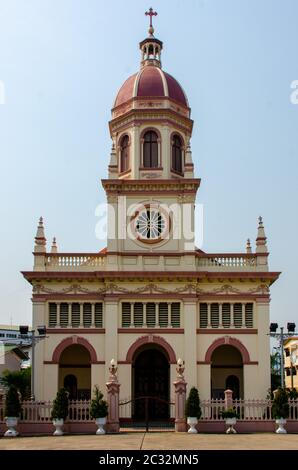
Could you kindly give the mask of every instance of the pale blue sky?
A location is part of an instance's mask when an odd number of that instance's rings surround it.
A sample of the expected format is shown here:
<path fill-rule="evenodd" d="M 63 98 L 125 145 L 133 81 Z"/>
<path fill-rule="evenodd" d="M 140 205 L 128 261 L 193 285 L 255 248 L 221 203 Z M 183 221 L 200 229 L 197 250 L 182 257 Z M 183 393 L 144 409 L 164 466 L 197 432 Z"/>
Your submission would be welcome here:
<path fill-rule="evenodd" d="M 27 323 L 31 321 L 30 287 L 22 277 L 19 271 L 31 269 L 33 260 L 32 251 L 38 216 L 44 216 L 48 241 L 55 234 L 61 251 L 98 251 L 104 245 L 95 238 L 95 207 L 105 199 L 99 180 L 106 176 L 110 149 L 108 122 L 113 101 L 118 88 L 127 77 L 139 69 L 138 42 L 146 36 L 148 22 L 143 13 L 150 5 L 147 0 L 112 1 L 86 0 L 0 0 L 0 80 L 5 86 L 5 104 L 0 105 L 0 152 L 1 164 L 0 211 L 1 223 L 0 322 Z M 214 252 L 238 252 L 244 250 L 246 237 L 255 241 L 258 215 L 263 215 L 270 253 L 270 268 L 284 273 L 272 289 L 272 319 L 284 324 L 288 320 L 298 321 L 296 288 L 298 259 L 297 253 L 298 147 L 298 106 L 290 103 L 291 82 L 298 79 L 297 45 L 298 41 L 298 2 L 293 0 L 156 0 L 152 5 L 160 13 L 155 20 L 156 36 L 164 42 L 163 67 L 180 81 L 188 96 L 195 122 L 192 144 L 196 175 L 203 178 L 197 201 L 205 205 L 204 250 Z"/>

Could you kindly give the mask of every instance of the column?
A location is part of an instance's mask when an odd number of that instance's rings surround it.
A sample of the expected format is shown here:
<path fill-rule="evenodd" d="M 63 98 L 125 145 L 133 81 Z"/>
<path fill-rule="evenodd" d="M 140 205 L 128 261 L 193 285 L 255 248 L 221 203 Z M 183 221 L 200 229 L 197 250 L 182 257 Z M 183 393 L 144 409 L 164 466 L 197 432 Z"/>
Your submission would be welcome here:
<path fill-rule="evenodd" d="M 106 384 L 107 389 L 108 407 L 108 415 L 106 427 L 107 432 L 112 433 L 118 433 L 120 429 L 119 418 L 119 393 L 120 385 L 116 375 L 117 371 L 117 367 L 111 362 L 109 369 L 110 375 L 107 383 Z"/>
<path fill-rule="evenodd" d="M 167 302 L 168 310 L 168 328 L 171 328 L 172 326 L 171 311 L 171 302 Z"/>
<path fill-rule="evenodd" d="M 32 372 L 33 376 L 34 388 L 33 393 L 36 400 L 40 400 L 44 399 L 45 388 L 45 383 L 46 377 L 44 364 L 45 356 L 45 344 L 47 341 L 47 337 L 45 339 L 35 343 L 34 350 L 34 369 Z M 33 301 L 33 309 L 32 328 L 37 332 L 37 326 L 46 324 L 46 305 L 44 301 Z"/>
<path fill-rule="evenodd" d="M 241 305 L 241 328 L 244 328 L 245 326 L 245 321 L 244 316 L 245 310 L 245 306 L 242 302 Z"/>
<path fill-rule="evenodd" d="M 207 327 L 208 329 L 212 328 L 211 323 L 211 305 L 208 301 L 207 306 Z"/>
<path fill-rule="evenodd" d="M 155 325 L 153 326 L 158 327 L 159 325 L 159 302 L 156 302 L 155 305 Z"/>
<path fill-rule="evenodd" d="M 83 326 L 83 304 L 81 301 L 79 305 L 80 305 L 80 328 L 83 328 L 84 324 Z"/>
<path fill-rule="evenodd" d="M 184 317 L 184 348 L 185 368 L 186 372 L 185 375 L 185 379 L 191 389 L 191 387 L 197 387 L 197 343 L 196 345 L 197 337 L 196 331 L 197 327 L 197 298 L 190 299 L 184 300 L 184 307 L 183 311 Z"/>
<path fill-rule="evenodd" d="M 220 301 L 219 306 L 219 328 L 223 328 L 222 313 L 222 304 Z"/>
<path fill-rule="evenodd" d="M 147 326 L 146 321 L 146 307 L 147 303 L 145 302 L 143 302 L 143 325 L 141 326 L 145 327 Z"/>
<path fill-rule="evenodd" d="M 175 398 L 175 432 L 186 432 L 187 428 L 185 414 L 186 390 L 187 383 L 186 382 L 183 375 L 184 367 L 180 370 L 178 365 L 177 369 L 177 378 L 174 382 Z"/>
<path fill-rule="evenodd" d="M 256 326 L 258 330 L 257 340 L 258 344 L 256 350 L 258 350 L 258 356 L 255 358 L 255 350 L 250 350 L 251 361 L 258 360 L 258 382 L 255 391 L 256 396 L 254 397 L 259 399 L 266 398 L 267 393 L 270 386 L 270 337 L 268 333 L 270 320 L 269 315 L 270 314 L 269 310 L 269 295 L 267 297 L 256 299 L 256 313 L 255 311 Z M 252 365 L 248 366 L 252 368 Z"/>
<path fill-rule="evenodd" d="M 59 329 L 61 327 L 60 314 L 60 303 L 57 303 L 57 324 L 56 324 Z"/>
<path fill-rule="evenodd" d="M 118 336 L 117 332 L 118 326 L 118 301 L 114 299 L 106 299 L 105 304 L 105 359 L 106 365 L 105 376 L 107 381 L 109 377 L 109 363 L 111 359 L 115 359 L 117 362 L 118 356 Z"/>
<path fill-rule="evenodd" d="M 231 328 L 234 328 L 234 303 L 231 302 L 230 305 L 230 318 Z"/>
<path fill-rule="evenodd" d="M 95 303 L 91 303 L 91 327 L 94 328 L 95 328 Z"/>
<path fill-rule="evenodd" d="M 224 391 L 225 399 L 225 409 L 228 409 L 233 407 L 233 391 L 228 389 Z"/>
<path fill-rule="evenodd" d="M 134 326 L 133 316 L 134 308 L 134 302 L 131 302 L 130 305 L 130 327 L 133 328 Z"/>

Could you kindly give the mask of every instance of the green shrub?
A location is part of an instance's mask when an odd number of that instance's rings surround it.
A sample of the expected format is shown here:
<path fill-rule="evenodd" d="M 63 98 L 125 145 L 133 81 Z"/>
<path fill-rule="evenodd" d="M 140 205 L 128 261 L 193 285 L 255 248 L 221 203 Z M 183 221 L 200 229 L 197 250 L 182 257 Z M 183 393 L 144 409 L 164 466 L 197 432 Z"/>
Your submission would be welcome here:
<path fill-rule="evenodd" d="M 185 413 L 186 417 L 195 417 L 198 419 L 200 419 L 202 413 L 201 411 L 199 394 L 197 388 L 193 387 L 192 387 L 190 391 L 189 395 L 186 401 L 185 409 Z"/>
<path fill-rule="evenodd" d="M 17 388 L 13 385 L 10 385 L 10 386 L 6 394 L 5 401 L 5 417 L 19 417 L 21 413 L 21 405 Z"/>
<path fill-rule="evenodd" d="M 289 414 L 288 392 L 283 388 L 278 388 L 276 392 L 273 400 L 272 409 L 272 417 L 275 419 L 284 419 L 288 418 Z"/>
<path fill-rule="evenodd" d="M 51 415 L 52 420 L 53 419 L 63 419 L 65 420 L 68 415 L 69 402 L 68 393 L 64 388 L 63 388 L 58 391 L 55 399 L 53 403 L 53 407 Z"/>
<path fill-rule="evenodd" d="M 101 391 L 99 390 L 98 386 L 94 386 L 94 397 L 91 402 L 90 413 L 90 414 L 93 419 L 102 418 L 106 417 L 108 413 L 108 406 L 107 402 L 103 399 L 103 395 Z"/>
<path fill-rule="evenodd" d="M 235 408 L 227 408 L 229 409 L 222 410 L 220 413 L 223 419 L 234 418 L 239 418 L 239 414 L 237 412 Z"/>

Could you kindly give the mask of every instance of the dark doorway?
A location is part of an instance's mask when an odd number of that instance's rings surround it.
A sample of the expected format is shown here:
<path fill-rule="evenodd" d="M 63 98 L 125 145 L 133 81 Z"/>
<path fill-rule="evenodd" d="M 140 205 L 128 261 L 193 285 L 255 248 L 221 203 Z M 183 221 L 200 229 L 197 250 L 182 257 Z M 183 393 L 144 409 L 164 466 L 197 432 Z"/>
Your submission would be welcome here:
<path fill-rule="evenodd" d="M 70 374 L 64 377 L 64 387 L 69 393 L 69 399 L 72 400 L 76 400 L 77 398 L 77 380 L 76 376 Z"/>
<path fill-rule="evenodd" d="M 169 402 L 169 373 L 170 369 L 168 359 L 161 350 L 152 348 L 141 351 L 136 355 L 133 366 L 133 418 L 137 420 L 142 420 L 146 418 L 146 401 L 145 397 L 148 397 L 148 418 L 155 421 L 169 419 L 169 404 L 165 402 Z"/>
<path fill-rule="evenodd" d="M 239 379 L 238 377 L 234 375 L 231 375 L 227 377 L 226 382 L 226 389 L 229 389 L 233 391 L 233 398 L 235 399 L 239 399 L 240 397 L 240 388 Z"/>

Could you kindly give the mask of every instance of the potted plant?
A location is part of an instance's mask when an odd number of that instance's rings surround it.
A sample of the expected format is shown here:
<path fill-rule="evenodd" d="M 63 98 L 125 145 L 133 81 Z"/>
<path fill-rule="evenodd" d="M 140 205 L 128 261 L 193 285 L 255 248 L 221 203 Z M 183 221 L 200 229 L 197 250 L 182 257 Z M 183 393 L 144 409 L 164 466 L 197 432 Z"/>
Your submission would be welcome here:
<path fill-rule="evenodd" d="M 233 428 L 236 423 L 237 418 L 239 417 L 237 412 L 235 408 L 228 408 L 226 409 L 221 411 L 221 413 L 220 413 L 223 419 L 225 419 L 225 424 L 226 422 L 227 428 L 226 433 L 229 434 L 235 434 L 236 432 L 237 431 Z"/>
<path fill-rule="evenodd" d="M 68 415 L 68 409 L 69 405 L 68 392 L 63 388 L 58 391 L 55 399 L 53 403 L 53 407 L 51 415 L 52 420 L 55 427 L 55 431 L 54 431 L 53 435 L 58 436 L 64 435 L 62 428 L 65 420 Z"/>
<path fill-rule="evenodd" d="M 90 413 L 91 417 L 96 420 L 95 421 L 98 428 L 96 432 L 97 435 L 105 434 L 105 431 L 103 427 L 106 423 L 106 418 L 108 411 L 108 406 L 107 402 L 103 399 L 103 395 L 101 391 L 99 390 L 98 386 L 94 386 L 94 397 L 91 402 Z"/>
<path fill-rule="evenodd" d="M 20 433 L 15 429 L 17 425 L 19 417 L 21 413 L 21 405 L 17 389 L 14 385 L 10 385 L 10 386 L 6 394 L 5 401 L 5 416 L 6 424 L 8 428 L 4 435 L 6 437 L 15 437 Z"/>
<path fill-rule="evenodd" d="M 279 387 L 274 393 L 274 397 L 272 407 L 272 417 L 275 419 L 278 426 L 276 433 L 281 433 L 283 434 L 288 433 L 284 427 L 286 423 L 286 419 L 287 419 L 289 415 L 289 411 L 288 392 L 283 388 Z"/>
<path fill-rule="evenodd" d="M 185 410 L 185 414 L 187 418 L 187 423 L 190 427 L 188 431 L 188 433 L 197 433 L 197 431 L 196 426 L 201 416 L 201 411 L 199 395 L 197 388 L 193 387 L 192 387 L 190 391 L 189 395 L 186 401 Z"/>

